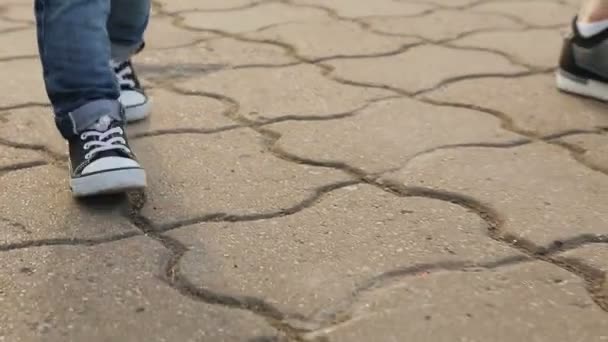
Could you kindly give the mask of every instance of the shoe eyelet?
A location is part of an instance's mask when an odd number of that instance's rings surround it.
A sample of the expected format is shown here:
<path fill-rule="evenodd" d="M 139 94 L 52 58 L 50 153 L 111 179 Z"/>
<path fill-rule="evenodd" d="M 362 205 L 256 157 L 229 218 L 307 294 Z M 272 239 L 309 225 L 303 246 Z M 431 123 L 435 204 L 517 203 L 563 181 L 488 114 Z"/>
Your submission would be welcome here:
<path fill-rule="evenodd" d="M 88 135 L 87 135 L 84 133 L 80 135 L 81 140 L 83 140 L 87 139 Z"/>
<path fill-rule="evenodd" d="M 85 143 L 83 147 L 86 151 L 87 150 L 90 148 L 90 144 L 89 143 Z"/>
<path fill-rule="evenodd" d="M 86 160 L 92 159 L 91 158 L 91 156 L 88 152 L 87 155 L 86 153 L 84 157 L 85 159 Z"/>

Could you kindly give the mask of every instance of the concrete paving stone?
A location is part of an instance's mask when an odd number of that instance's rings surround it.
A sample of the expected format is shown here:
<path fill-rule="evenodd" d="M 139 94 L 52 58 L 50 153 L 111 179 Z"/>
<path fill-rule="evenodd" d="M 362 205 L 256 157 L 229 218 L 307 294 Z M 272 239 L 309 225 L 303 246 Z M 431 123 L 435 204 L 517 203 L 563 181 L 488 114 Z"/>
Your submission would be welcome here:
<path fill-rule="evenodd" d="M 191 46 L 172 49 L 150 50 L 143 53 L 136 59 L 144 77 L 152 81 L 161 83 L 169 80 L 198 78 L 205 79 L 212 73 L 220 70 L 252 65 L 281 65 L 296 62 L 293 58 L 287 55 L 283 49 L 273 45 L 244 42 L 229 38 L 225 38 L 197 43 Z"/>
<path fill-rule="evenodd" d="M 268 2 L 236 11 L 189 12 L 182 14 L 185 26 L 202 29 L 218 30 L 227 33 L 235 34 L 255 31 L 269 26 L 293 22 L 316 20 L 328 18 L 324 11 L 318 9 L 308 8 L 300 8 L 281 3 Z"/>
<path fill-rule="evenodd" d="M 177 47 L 187 46 L 188 45 L 204 39 L 209 39 L 217 36 L 211 33 L 194 32 L 189 30 L 181 29 L 173 23 L 174 19 L 169 17 L 152 17 L 145 36 L 147 51 L 153 49 L 169 49 L 172 51 Z"/>
<path fill-rule="evenodd" d="M 233 310 L 194 301 L 171 288 L 162 280 L 161 266 L 169 257 L 168 251 L 151 239 L 141 237 L 93 247 L 44 247 L 0 253 L 0 263 L 4 266 L 0 278 L 0 341 L 20 342 L 39 341 L 59 342 L 70 341 L 147 341 L 157 342 L 172 341 L 196 342 L 201 341 L 243 341 L 261 336 L 271 338 L 277 334 L 265 321 L 244 311 Z"/>
<path fill-rule="evenodd" d="M 58 132 L 53 118 L 53 114 L 51 108 L 37 107 L 26 107 L 28 108 L 14 109 L 7 112 L 3 117 L 3 122 L 0 126 L 0 137 L 14 143 L 44 146 L 56 154 L 67 156 L 67 146 L 65 141 Z"/>
<path fill-rule="evenodd" d="M 148 94 L 153 107 L 152 113 L 149 119 L 139 122 L 130 124 L 128 132 L 131 137 L 140 135 L 166 131 L 177 131 L 185 129 L 193 130 L 191 129 L 212 130 L 234 125 L 234 122 L 223 116 L 222 114 L 228 107 L 219 101 L 211 98 L 181 95 L 159 88 L 148 91 Z"/>
<path fill-rule="evenodd" d="M 464 80 L 446 86 L 423 96 L 436 100 L 452 103 L 474 105 L 504 113 L 510 117 L 515 125 L 520 128 L 541 135 L 547 135 L 575 129 L 593 129 L 599 126 L 607 126 L 608 122 L 607 105 L 600 103 L 562 94 L 556 90 L 554 76 L 550 74 L 510 78 L 503 78 L 499 77 L 470 80 Z"/>
<path fill-rule="evenodd" d="M 442 146 L 459 144 L 480 143 L 503 143 L 517 140 L 523 138 L 500 128 L 500 122 L 495 118 L 468 109 L 434 106 L 410 99 L 402 98 L 374 103 L 353 117 L 330 121 L 287 122 L 271 125 L 267 128 L 282 135 L 276 146 L 291 154 L 319 161 L 338 161 L 359 168 L 371 174 L 399 167 L 419 153 Z"/>
<path fill-rule="evenodd" d="M 27 150 L 18 149 L 2 145 L 0 145 L 0 174 L 5 170 L 9 168 L 14 165 L 35 162 L 44 160 L 41 155 L 35 152 Z M 0 123 L 2 119 L 0 116 Z"/>
<path fill-rule="evenodd" d="M 361 26 L 351 22 L 332 20 L 308 21 L 304 23 L 290 23 L 272 27 L 247 35 L 253 38 L 261 38 L 280 42 L 295 47 L 299 55 L 308 59 L 315 59 L 339 56 L 366 55 L 373 55 L 393 52 L 405 45 L 415 44 L 418 40 L 410 37 L 392 37 L 377 35 L 361 28 Z"/>
<path fill-rule="evenodd" d="M 38 51 L 36 43 L 36 34 L 35 29 L 29 29 L 17 30 L 0 35 L 0 60 L 14 57 L 31 56 L 35 59 L 38 55 Z"/>
<path fill-rule="evenodd" d="M 488 49 L 505 53 L 511 56 L 517 61 L 534 67 L 547 69 L 555 67 L 557 62 L 556 57 L 561 49 L 563 40 L 559 31 L 551 29 L 529 29 L 531 30 L 495 32 L 481 32 L 473 34 L 461 39 L 451 42 L 452 45 Z M 543 48 L 538 48 L 539 42 L 543 42 Z"/>
<path fill-rule="evenodd" d="M 19 22 L 34 25 L 35 21 L 34 12 L 34 7 L 32 1 L 21 1 L 17 2 L 13 1 L 14 2 L 9 3 L 4 6 L 4 11 L 0 12 L 3 18 L 17 22 Z"/>
<path fill-rule="evenodd" d="M 594 342 L 608 340 L 608 321 L 604 312 L 592 302 L 584 289 L 585 285 L 582 280 L 552 265 L 536 262 L 501 269 L 489 272 L 474 273 L 448 272 L 408 278 L 395 285 L 369 293 L 357 305 L 351 321 L 329 329 L 327 336 L 331 341 L 340 342 L 370 341 L 382 336 L 382 341 L 435 341 L 439 342 L 458 341 L 494 341 L 498 342 L 531 341 L 539 342 L 568 341 Z"/>
<path fill-rule="evenodd" d="M 31 102 L 40 103 L 48 103 L 48 98 L 46 94 L 42 77 L 42 68 L 39 60 L 35 59 L 28 59 L 24 60 L 0 61 L 0 74 L 3 78 L 3 82 L 0 82 L 0 92 L 2 95 L 2 102 L 0 105 L 0 109 Z"/>
<path fill-rule="evenodd" d="M 221 94 L 235 99 L 240 104 L 239 113 L 249 119 L 260 120 L 280 117 L 288 115 L 304 117 L 309 116 L 325 116 L 352 111 L 362 106 L 370 100 L 392 95 L 387 91 L 340 84 L 321 75 L 321 70 L 315 66 L 303 64 L 289 67 L 260 67 L 235 70 L 228 70 L 210 74 L 205 77 L 198 78 L 176 84 L 176 87 L 189 91 L 203 91 Z"/>
<path fill-rule="evenodd" d="M 250 215 L 258 213 L 277 212 L 294 206 L 314 195 L 317 188 L 350 179 L 344 173 L 325 168 L 313 167 L 287 162 L 273 156 L 264 150 L 261 144 L 261 137 L 247 129 L 241 129 L 208 135 L 194 135 L 164 136 L 138 140 L 133 144 L 143 165 L 147 167 L 149 187 L 148 194 L 148 201 L 143 213 L 155 222 L 160 224 L 189 219 L 212 213 L 225 213 L 239 215 Z"/>
<path fill-rule="evenodd" d="M 542 246 L 549 246 L 555 241 L 567 239 L 583 234 L 608 234 L 608 218 L 603 213 L 608 212 L 608 194 L 605 190 L 608 186 L 608 176 L 592 170 L 574 160 L 566 150 L 543 143 L 535 143 L 515 148 L 502 149 L 490 148 L 470 148 L 455 150 L 445 150 L 419 157 L 400 171 L 385 176 L 385 178 L 413 186 L 419 186 L 464 194 L 472 197 L 496 209 L 504 221 L 503 230 Z"/>
<path fill-rule="evenodd" d="M 521 25 L 510 19 L 496 15 L 489 14 L 475 13 L 452 10 L 437 10 L 427 14 L 405 19 L 400 17 L 386 18 L 370 18 L 365 21 L 373 28 L 378 31 L 393 34 L 416 36 L 435 41 L 447 40 L 456 38 L 464 34 L 481 30 L 516 29 L 523 27 Z"/>
<path fill-rule="evenodd" d="M 539 1 L 507 1 L 505 2 L 488 2 L 479 4 L 470 9 L 474 12 L 491 13 L 503 14 L 510 17 L 514 17 L 529 25 L 536 27 L 548 27 L 566 25 L 570 22 L 576 13 L 571 6 L 561 4 L 557 2 Z"/>
<path fill-rule="evenodd" d="M 207 0 L 203 1 L 197 0 L 162 0 L 157 2 L 162 5 L 163 9 L 170 12 L 202 11 L 232 10 L 238 11 L 241 8 L 256 5 L 262 1 L 256 0 Z"/>
<path fill-rule="evenodd" d="M 584 160 L 602 170 L 608 170 L 608 136 L 604 134 L 604 135 L 585 134 L 583 135 L 576 135 L 565 137 L 559 140 L 567 143 L 572 144 L 583 150 L 583 156 Z"/>
<path fill-rule="evenodd" d="M 376 16 L 413 16 L 418 15 L 436 7 L 434 5 L 417 2 L 410 3 L 402 1 L 394 0 L 357 1 L 345 0 L 334 0 L 329 2 L 324 0 L 295 0 L 294 3 L 299 4 L 318 6 L 328 8 L 334 11 L 341 17 L 352 18 Z"/>
<path fill-rule="evenodd" d="M 474 264 L 488 262 L 521 255 L 516 251 L 486 237 L 484 223 L 479 216 L 460 207 L 446 202 L 424 198 L 400 198 L 368 185 L 361 185 L 333 191 L 312 207 L 290 216 L 262 221 L 227 224 L 198 224 L 168 233 L 190 247 L 180 263 L 182 273 L 198 286 L 223 293 L 263 298 L 288 312 L 297 312 L 316 320 L 316 312 L 322 312 L 351 298 L 353 291 L 376 278 L 417 265 L 448 261 Z"/>
<path fill-rule="evenodd" d="M 421 0 L 418 2 L 425 3 L 426 3 L 434 5 L 439 6 L 442 8 L 461 7 L 459 8 L 470 6 L 479 3 L 479 0 Z"/>
<path fill-rule="evenodd" d="M 608 244 L 596 244 L 592 245 L 588 245 L 572 250 L 559 254 L 559 257 L 563 257 L 571 259 L 575 259 L 580 261 L 605 273 L 608 273 Z"/>
<path fill-rule="evenodd" d="M 449 48 L 431 45 L 422 45 L 397 55 L 384 57 L 344 59 L 326 62 L 335 69 L 331 75 L 342 79 L 356 82 L 395 87 L 410 92 L 415 92 L 429 89 L 438 86 L 442 82 L 454 78 L 469 77 L 473 75 L 494 74 L 514 74 L 524 72 L 524 68 L 514 65 L 502 56 L 488 52 L 470 51 Z"/>
<path fill-rule="evenodd" d="M 1 16 L 1 11 L 0 13 L 0 32 L 4 34 L 16 30 L 24 30 L 29 29 L 30 26 L 28 24 L 16 22 L 4 19 Z"/>
<path fill-rule="evenodd" d="M 10 172 L 0 177 L 0 218 L 5 219 L 0 221 L 0 244 L 5 245 L 34 240 L 61 239 L 89 239 L 106 237 L 118 234 L 132 232 L 137 229 L 121 216 L 120 205 L 123 199 L 119 197 L 95 202 L 76 202 L 72 197 L 68 184 L 69 175 L 68 170 L 62 170 L 54 166 L 41 166 L 33 168 Z"/>

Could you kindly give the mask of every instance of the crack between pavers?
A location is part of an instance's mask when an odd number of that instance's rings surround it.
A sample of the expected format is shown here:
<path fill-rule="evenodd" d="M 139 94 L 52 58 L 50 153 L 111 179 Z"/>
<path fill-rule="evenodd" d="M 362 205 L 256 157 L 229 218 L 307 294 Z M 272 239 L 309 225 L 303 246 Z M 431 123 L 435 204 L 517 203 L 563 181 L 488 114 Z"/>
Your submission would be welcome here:
<path fill-rule="evenodd" d="M 10 165 L 0 166 L 0 176 L 16 171 L 33 168 L 41 166 L 48 165 L 47 161 L 37 160 L 36 161 L 32 161 L 13 164 Z"/>
<path fill-rule="evenodd" d="M 57 238 L 33 240 L 29 240 L 11 243 L 0 245 L 0 252 L 8 252 L 18 250 L 41 247 L 64 246 L 75 246 L 73 247 L 85 246 L 90 247 L 123 240 L 135 237 L 142 236 L 141 231 L 132 231 L 98 238 Z"/>
<path fill-rule="evenodd" d="M 300 341 L 299 336 L 303 331 L 286 322 L 291 319 L 303 319 L 300 315 L 285 313 L 265 300 L 251 296 L 241 296 L 225 294 L 196 286 L 180 270 L 180 260 L 189 249 L 178 240 L 157 231 L 152 222 L 140 213 L 146 202 L 145 192 L 131 192 L 128 202 L 129 207 L 128 218 L 144 235 L 158 242 L 170 252 L 171 256 L 163 268 L 163 280 L 172 288 L 184 296 L 196 301 L 200 301 L 209 304 L 247 311 L 258 316 L 263 319 L 280 334 L 284 335 L 296 341 Z"/>

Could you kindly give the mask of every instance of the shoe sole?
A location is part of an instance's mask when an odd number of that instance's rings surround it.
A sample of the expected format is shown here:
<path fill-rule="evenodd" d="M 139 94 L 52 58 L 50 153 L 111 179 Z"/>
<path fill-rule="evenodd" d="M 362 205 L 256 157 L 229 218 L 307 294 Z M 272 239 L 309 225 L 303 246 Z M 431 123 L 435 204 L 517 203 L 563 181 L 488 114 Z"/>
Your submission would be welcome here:
<path fill-rule="evenodd" d="M 608 101 L 608 84 L 607 84 L 589 79 L 578 77 L 560 69 L 556 74 L 556 80 L 558 89 L 566 92 L 584 96 L 604 101 Z"/>
<path fill-rule="evenodd" d="M 122 193 L 131 190 L 142 189 L 146 187 L 146 175 L 144 170 L 140 168 L 132 168 L 128 169 L 121 169 L 102 172 L 71 179 L 70 184 L 74 197 L 83 197 L 99 195 Z"/>
<path fill-rule="evenodd" d="M 127 122 L 134 122 L 142 120 L 149 116 L 151 109 L 151 102 L 147 101 L 140 105 L 128 107 L 125 108 L 125 114 Z"/>

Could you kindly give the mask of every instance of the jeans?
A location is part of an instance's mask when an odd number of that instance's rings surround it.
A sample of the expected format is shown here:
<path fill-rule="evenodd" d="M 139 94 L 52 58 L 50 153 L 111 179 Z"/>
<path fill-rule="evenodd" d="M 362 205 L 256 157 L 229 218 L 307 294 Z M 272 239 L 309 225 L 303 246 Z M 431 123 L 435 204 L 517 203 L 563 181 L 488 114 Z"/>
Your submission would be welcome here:
<path fill-rule="evenodd" d="M 124 120 L 122 107 L 118 101 L 120 92 L 115 75 L 109 63 L 111 59 L 119 62 L 127 60 L 143 47 L 143 36 L 149 20 L 150 0 L 35 0 L 38 46 L 44 74 L 45 86 L 54 111 L 56 124 L 64 138 L 69 139 L 97 121 L 101 116 L 108 115 L 118 120 Z"/>

